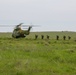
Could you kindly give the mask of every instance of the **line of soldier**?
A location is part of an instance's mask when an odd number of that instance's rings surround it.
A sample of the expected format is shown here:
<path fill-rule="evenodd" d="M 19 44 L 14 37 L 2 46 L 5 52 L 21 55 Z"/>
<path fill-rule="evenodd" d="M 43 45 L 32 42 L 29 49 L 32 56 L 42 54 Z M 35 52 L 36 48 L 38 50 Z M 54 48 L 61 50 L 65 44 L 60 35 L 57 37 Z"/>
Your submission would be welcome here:
<path fill-rule="evenodd" d="M 57 40 L 59 40 L 59 36 L 57 34 L 56 39 Z M 66 36 L 63 36 L 63 40 L 66 40 Z M 68 37 L 69 41 L 71 38 L 69 35 Z"/>
<path fill-rule="evenodd" d="M 35 35 L 35 39 L 38 39 L 38 35 Z M 44 35 L 41 35 L 41 39 L 44 39 Z M 47 39 L 49 39 L 49 36 L 47 34 Z"/>
<path fill-rule="evenodd" d="M 57 40 L 59 40 L 59 36 L 57 34 L 56 39 Z M 38 35 L 35 35 L 35 39 L 38 39 Z M 44 39 L 44 35 L 41 35 L 41 39 Z M 63 40 L 66 40 L 66 36 L 63 36 Z M 51 36 L 47 35 L 46 38 L 49 39 L 50 37 Z M 69 41 L 71 38 L 69 35 L 68 37 Z"/>

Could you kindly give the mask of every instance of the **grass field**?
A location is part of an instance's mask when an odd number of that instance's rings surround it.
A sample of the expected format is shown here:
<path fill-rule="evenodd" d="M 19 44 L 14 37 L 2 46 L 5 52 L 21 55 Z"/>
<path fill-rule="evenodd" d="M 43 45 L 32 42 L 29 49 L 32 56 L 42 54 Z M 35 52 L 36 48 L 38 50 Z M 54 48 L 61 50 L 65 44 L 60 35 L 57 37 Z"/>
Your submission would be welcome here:
<path fill-rule="evenodd" d="M 32 33 L 28 36 L 26 38 L 22 38 L 16 39 L 12 38 L 10 33 L 0 33 L 0 75 L 76 75 L 76 33 L 74 32 L 53 32 L 41 33 L 37 32 L 39 33 Z M 68 40 L 68 37 L 65 41 L 61 38 L 65 35 L 66 37 L 71 36 L 72 39 L 70 40 Z M 60 36 L 60 40 L 57 41 L 56 39 L 56 35 L 59 35 Z M 39 37 L 36 41 L 34 38 L 35 38 L 35 34 L 39 35 Z M 45 39 L 41 40 L 41 35 L 44 35 L 45 37 Z M 46 35 L 49 35 L 50 37 L 50 39 L 48 40 L 46 39 Z"/>
<path fill-rule="evenodd" d="M 41 39 L 41 35 L 44 35 L 44 39 L 46 39 L 46 36 L 49 35 L 50 37 L 50 39 L 56 39 L 57 34 L 61 40 L 62 38 L 63 40 L 63 36 L 66 36 L 66 39 L 68 39 L 68 36 L 71 36 L 72 39 L 76 39 L 76 32 L 69 32 L 65 31 L 67 32 L 31 32 L 29 36 L 25 37 L 28 39 L 34 39 L 36 34 L 37 36 L 38 34 L 38 39 Z M 11 37 L 12 33 L 0 33 L 0 38 L 13 38 Z"/>

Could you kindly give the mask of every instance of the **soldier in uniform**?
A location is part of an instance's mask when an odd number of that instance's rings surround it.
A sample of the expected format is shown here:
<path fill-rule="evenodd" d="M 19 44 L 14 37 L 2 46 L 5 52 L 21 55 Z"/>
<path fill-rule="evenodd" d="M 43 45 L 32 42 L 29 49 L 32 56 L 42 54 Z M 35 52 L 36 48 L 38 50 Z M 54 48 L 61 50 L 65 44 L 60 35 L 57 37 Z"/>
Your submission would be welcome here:
<path fill-rule="evenodd" d="M 41 35 L 41 39 L 44 39 L 44 35 Z"/>
<path fill-rule="evenodd" d="M 59 36 L 57 34 L 56 39 L 59 40 Z"/>
<path fill-rule="evenodd" d="M 69 35 L 68 37 L 69 41 L 71 38 Z"/>
<path fill-rule="evenodd" d="M 66 36 L 63 36 L 63 39 L 66 40 Z"/>
<path fill-rule="evenodd" d="M 38 35 L 35 35 L 35 39 L 39 38 L 38 37 Z"/>
<path fill-rule="evenodd" d="M 47 34 L 47 39 L 49 39 L 49 36 Z"/>

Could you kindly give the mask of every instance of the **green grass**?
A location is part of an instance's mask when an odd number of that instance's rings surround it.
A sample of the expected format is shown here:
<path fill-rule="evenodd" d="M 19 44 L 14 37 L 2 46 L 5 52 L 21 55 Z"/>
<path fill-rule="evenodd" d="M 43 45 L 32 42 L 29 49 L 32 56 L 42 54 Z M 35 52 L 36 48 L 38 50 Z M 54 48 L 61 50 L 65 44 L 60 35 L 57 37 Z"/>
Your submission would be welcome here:
<path fill-rule="evenodd" d="M 67 41 L 68 40 L 68 36 L 72 37 L 70 38 L 74 40 L 75 38 L 76 40 L 76 32 L 31 32 L 29 36 L 25 37 L 28 39 L 29 38 L 30 39 L 34 39 L 36 34 L 37 36 L 38 34 L 38 39 L 41 39 L 41 35 L 44 35 L 44 39 L 46 39 L 46 36 L 49 35 L 50 37 L 50 39 L 56 39 L 57 34 L 61 40 L 62 38 L 63 40 L 63 36 L 66 36 Z M 12 38 L 11 35 L 12 37 L 12 33 L 0 33 L 0 38 Z"/>
<path fill-rule="evenodd" d="M 47 35 L 52 35 L 49 37 L 53 37 L 49 39 L 51 40 L 47 40 L 46 38 L 42 40 L 39 37 L 36 41 L 34 38 L 34 35 L 37 34 L 38 34 L 40 37 L 43 33 L 31 33 L 28 37 L 24 38 L 15 39 L 10 36 L 12 34 L 1 34 L 0 39 L 0 75 L 76 75 L 76 44 L 75 37 L 76 35 L 73 35 L 76 33 L 71 33 L 67 34 L 68 37 L 68 35 L 72 36 L 72 39 L 70 40 L 65 40 L 61 39 L 57 41 L 54 36 L 57 34 L 55 33 L 48 33 L 49 34 Z M 62 37 L 64 35 L 59 33 L 57 33 Z M 44 33 L 46 37 L 47 33 Z"/>

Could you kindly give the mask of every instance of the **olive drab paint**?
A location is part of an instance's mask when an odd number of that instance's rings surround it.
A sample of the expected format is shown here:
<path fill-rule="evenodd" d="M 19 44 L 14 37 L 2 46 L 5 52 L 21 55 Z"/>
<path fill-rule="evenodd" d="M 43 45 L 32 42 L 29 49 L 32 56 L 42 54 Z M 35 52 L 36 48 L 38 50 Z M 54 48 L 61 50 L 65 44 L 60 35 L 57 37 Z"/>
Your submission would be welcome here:
<path fill-rule="evenodd" d="M 22 37 L 23 38 L 27 36 L 28 34 L 29 36 L 30 31 L 32 27 L 33 26 L 29 26 L 28 30 L 23 30 L 22 31 L 21 26 L 23 23 L 19 23 L 21 24 L 17 25 L 13 31 L 12 36 L 14 38 L 21 38 Z"/>

